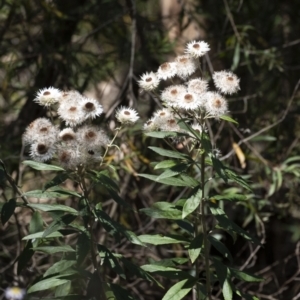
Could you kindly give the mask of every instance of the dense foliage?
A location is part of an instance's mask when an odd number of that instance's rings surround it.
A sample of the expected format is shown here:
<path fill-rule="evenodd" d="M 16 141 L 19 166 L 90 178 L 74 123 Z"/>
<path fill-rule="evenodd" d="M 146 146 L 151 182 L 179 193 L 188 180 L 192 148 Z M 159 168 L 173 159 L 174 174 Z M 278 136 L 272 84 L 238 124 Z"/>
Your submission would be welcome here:
<path fill-rule="evenodd" d="M 142 91 L 137 84 L 143 73 L 157 70 L 160 65 L 181 53 L 187 42 L 194 39 L 207 41 L 211 47 L 210 55 L 201 59 L 203 76 L 209 79 L 214 71 L 231 70 L 240 78 L 241 90 L 229 98 L 230 119 L 214 120 L 208 124 L 207 139 L 222 152 L 214 166 L 225 178 L 211 177 L 207 196 L 208 227 L 214 230 L 209 241 L 213 246 L 208 253 L 212 262 L 212 299 L 231 299 L 234 289 L 249 294 L 247 299 L 298 299 L 300 218 L 299 179 L 300 175 L 299 134 L 300 5 L 297 0 L 285 1 L 175 1 L 168 5 L 169 1 L 101 0 L 25 1 L 5 0 L 0 3 L 0 108 L 0 187 L 1 197 L 0 280 L 2 289 L 15 285 L 29 289 L 28 299 L 48 298 L 67 299 L 66 295 L 84 295 L 88 299 L 102 299 L 98 291 L 97 275 L 94 251 L 98 251 L 111 292 L 119 299 L 162 299 L 170 287 L 176 287 L 186 299 L 197 299 L 190 292 L 195 283 L 192 264 L 199 255 L 199 238 L 187 247 L 187 236 L 191 233 L 190 223 L 182 219 L 183 197 L 197 192 L 191 178 L 184 182 L 182 178 L 170 185 L 168 179 L 173 168 L 191 168 L 181 155 L 165 160 L 164 155 L 170 155 L 169 135 L 150 134 L 146 136 L 142 131 L 144 124 L 161 105 L 154 93 Z M 54 86 L 62 90 L 75 90 L 99 100 L 105 111 L 93 124 L 104 129 L 112 140 L 116 126 L 115 107 L 129 105 L 138 111 L 141 119 L 133 126 L 120 129 L 113 142 L 119 147 L 110 147 L 104 161 L 106 168 L 81 174 L 81 179 L 56 166 L 29 162 L 29 151 L 22 146 L 22 135 L 29 124 L 37 118 L 49 117 L 49 112 L 33 100 L 39 89 Z M 198 268 L 201 287 L 205 285 L 207 271 L 202 260 Z M 213 175 L 207 158 L 206 179 Z M 204 137 L 195 135 L 201 145 L 207 145 Z M 159 169 L 165 169 L 170 173 L 162 177 Z M 89 246 L 92 239 L 97 240 L 97 247 Z M 187 181 L 195 190 L 186 188 Z M 198 176 L 189 169 L 189 175 Z M 85 181 L 92 185 L 84 188 Z M 255 243 L 247 242 L 254 237 Z"/>

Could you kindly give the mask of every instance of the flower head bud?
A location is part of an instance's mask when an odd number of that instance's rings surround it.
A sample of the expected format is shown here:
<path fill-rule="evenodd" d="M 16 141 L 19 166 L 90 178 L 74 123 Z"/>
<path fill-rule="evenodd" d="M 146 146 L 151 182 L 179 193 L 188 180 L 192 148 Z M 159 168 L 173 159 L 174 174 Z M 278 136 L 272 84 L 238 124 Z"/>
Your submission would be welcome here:
<path fill-rule="evenodd" d="M 228 71 L 219 71 L 221 72 L 216 72 L 213 74 L 213 78 L 215 85 L 220 92 L 226 94 L 231 94 L 235 93 L 240 89 L 239 84 L 240 79 L 234 74 L 232 72 Z"/>
<path fill-rule="evenodd" d="M 185 53 L 191 56 L 196 58 L 200 57 L 204 55 L 210 50 L 209 46 L 206 42 L 202 41 L 192 41 L 188 43 L 186 47 Z"/>
<path fill-rule="evenodd" d="M 197 68 L 197 65 L 195 59 L 194 59 L 188 55 L 181 55 L 183 56 L 178 56 L 175 61 L 176 61 L 177 65 L 177 75 L 183 78 L 186 78 L 195 72 Z"/>
<path fill-rule="evenodd" d="M 116 113 L 116 117 L 119 122 L 123 124 L 134 124 L 139 118 L 139 117 L 137 113 L 134 109 L 127 107 L 122 107 L 118 109 Z"/>
<path fill-rule="evenodd" d="M 151 73 L 146 73 L 142 75 L 140 80 L 138 82 L 139 86 L 143 89 L 147 91 L 151 91 L 157 88 L 159 84 L 160 80 L 159 79 L 154 72 L 149 72 Z"/>
<path fill-rule="evenodd" d="M 62 94 L 62 93 L 60 90 L 53 87 L 48 87 L 50 88 L 45 88 L 41 89 L 38 91 L 34 100 L 34 101 L 43 106 L 47 106 L 46 107 L 50 106 L 55 103 L 58 102 Z"/>
<path fill-rule="evenodd" d="M 173 77 L 177 74 L 177 64 L 174 62 L 166 62 L 159 66 L 157 73 L 157 76 L 159 79 L 166 80 Z"/>
<path fill-rule="evenodd" d="M 206 110 L 209 114 L 210 115 L 215 117 L 218 118 L 226 113 L 228 108 L 227 107 L 227 102 L 225 98 L 219 94 L 215 92 L 207 92 L 205 97 L 206 99 L 205 106 Z"/>

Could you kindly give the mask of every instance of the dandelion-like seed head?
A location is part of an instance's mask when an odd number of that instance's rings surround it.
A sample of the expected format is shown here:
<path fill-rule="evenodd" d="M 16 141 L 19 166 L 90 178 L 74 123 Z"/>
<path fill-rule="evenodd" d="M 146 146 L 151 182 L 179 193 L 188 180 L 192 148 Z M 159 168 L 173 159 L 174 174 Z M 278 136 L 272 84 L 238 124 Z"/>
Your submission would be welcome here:
<path fill-rule="evenodd" d="M 139 118 L 139 117 L 137 113 L 134 109 L 127 107 L 122 107 L 118 109 L 116 113 L 116 117 L 119 122 L 123 124 L 134 124 Z"/>
<path fill-rule="evenodd" d="M 43 118 L 38 118 L 29 125 L 26 129 L 24 134 L 23 135 L 23 139 L 24 145 L 28 145 L 33 143 L 41 139 L 46 139 L 52 142 L 53 144 L 56 140 L 58 131 L 56 127 L 52 125 L 52 124 L 49 119 Z"/>
<path fill-rule="evenodd" d="M 208 83 L 207 81 L 200 78 L 195 78 L 197 79 L 192 79 L 187 82 L 188 88 L 187 86 L 188 92 L 191 92 L 200 95 L 206 92 L 207 92 L 208 87 Z"/>
<path fill-rule="evenodd" d="M 146 72 L 148 73 L 143 74 L 138 82 L 139 86 L 143 89 L 149 91 L 151 91 L 157 88 L 159 84 L 160 80 L 154 72 L 149 72 L 151 73 Z"/>
<path fill-rule="evenodd" d="M 192 41 L 188 43 L 186 47 L 185 53 L 195 58 L 201 57 L 202 56 L 206 54 L 210 49 L 209 45 L 206 42 L 202 41 Z"/>
<path fill-rule="evenodd" d="M 34 101 L 43 106 L 49 107 L 50 106 L 55 103 L 59 101 L 60 98 L 62 93 L 60 90 L 53 87 L 48 87 L 50 88 L 45 88 L 41 89 L 38 91 L 34 100 Z"/>
<path fill-rule="evenodd" d="M 180 55 L 182 56 L 178 56 L 175 61 L 176 61 L 177 65 L 177 75 L 185 79 L 186 78 L 191 75 L 196 71 L 197 67 L 196 60 L 188 55 Z"/>
<path fill-rule="evenodd" d="M 63 142 L 67 143 L 71 143 L 76 141 L 76 134 L 73 130 L 72 128 L 66 128 L 62 130 L 59 134 L 59 139 Z"/>
<path fill-rule="evenodd" d="M 60 165 L 65 169 L 67 169 L 71 170 L 75 169 L 78 164 L 78 161 L 80 156 L 79 152 L 76 147 L 69 147 L 67 148 L 63 146 L 59 147 L 58 146 L 57 156 L 57 160 Z"/>
<path fill-rule="evenodd" d="M 240 88 L 239 84 L 240 80 L 235 74 L 229 71 L 218 71 L 220 72 L 215 72 L 213 75 L 213 80 L 215 85 L 220 92 L 226 94 L 232 94 L 237 92 Z"/>
<path fill-rule="evenodd" d="M 43 162 L 50 160 L 54 155 L 55 151 L 55 145 L 45 140 L 40 140 L 42 141 L 32 143 L 30 149 L 30 153 L 29 153 L 31 157 L 34 161 Z"/>
<path fill-rule="evenodd" d="M 146 131 L 155 131 L 159 129 L 159 125 L 155 117 L 153 117 L 150 119 L 144 124 L 143 129 Z"/>
<path fill-rule="evenodd" d="M 80 105 L 77 100 L 79 99 L 68 99 L 68 101 L 64 101 L 60 103 L 58 110 L 58 113 L 59 117 L 65 121 L 66 125 L 73 127 L 78 125 L 82 123 L 86 118 L 86 114 L 81 108 L 80 110 Z"/>
<path fill-rule="evenodd" d="M 172 85 L 168 87 L 162 92 L 161 97 L 162 101 L 164 101 L 167 106 L 170 107 L 177 106 L 177 104 L 178 100 L 183 93 L 186 93 L 186 87 L 183 85 Z"/>
<path fill-rule="evenodd" d="M 177 63 L 173 62 L 166 62 L 159 66 L 157 73 L 157 76 L 159 79 L 166 80 L 173 77 L 177 74 Z"/>
<path fill-rule="evenodd" d="M 227 104 L 227 102 L 225 98 L 219 94 L 214 92 L 210 92 L 206 93 L 206 101 L 205 106 L 206 110 L 209 114 L 210 115 L 215 117 L 218 118 L 226 113 L 228 109 Z"/>
<path fill-rule="evenodd" d="M 164 122 L 162 122 L 160 129 L 163 131 L 179 131 L 181 130 L 177 123 L 176 119 L 172 117 L 171 118 L 167 118 Z"/>

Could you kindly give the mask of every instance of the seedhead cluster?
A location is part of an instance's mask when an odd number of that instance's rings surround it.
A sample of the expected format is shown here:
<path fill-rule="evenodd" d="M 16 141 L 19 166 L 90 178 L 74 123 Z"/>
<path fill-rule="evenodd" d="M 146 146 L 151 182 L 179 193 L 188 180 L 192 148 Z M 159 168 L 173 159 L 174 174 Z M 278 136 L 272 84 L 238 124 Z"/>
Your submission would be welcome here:
<path fill-rule="evenodd" d="M 48 109 L 52 120 L 45 118 L 39 118 L 32 122 L 27 128 L 23 136 L 23 144 L 30 147 L 29 155 L 32 159 L 39 162 L 45 162 L 54 158 L 60 165 L 66 169 L 74 170 L 77 166 L 91 166 L 103 159 L 102 154 L 104 149 L 109 145 L 110 141 L 106 133 L 98 126 L 90 124 L 92 120 L 100 116 L 103 112 L 103 108 L 97 100 L 85 97 L 76 91 L 62 91 L 52 87 L 42 89 L 38 92 L 34 101 Z M 116 111 L 116 119 L 123 125 L 135 123 L 139 117 L 134 109 L 130 108 L 122 107 Z M 53 116 L 58 116 L 64 123 L 66 127 L 62 124 L 53 124 Z"/>
<path fill-rule="evenodd" d="M 174 62 L 166 62 L 161 65 L 156 72 L 144 73 L 139 81 L 139 86 L 146 91 L 153 92 L 157 96 L 157 89 L 161 81 L 169 80 L 172 84 L 168 86 L 161 91 L 159 97 L 164 108 L 155 112 L 151 119 L 144 124 L 144 130 L 149 131 L 159 130 L 164 131 L 183 131 L 179 127 L 176 120 L 180 118 L 186 118 L 192 120 L 191 124 L 193 128 L 201 131 L 204 123 L 203 121 L 208 118 L 214 118 L 218 119 L 228 111 L 227 99 L 223 95 L 236 93 L 240 89 L 238 76 L 229 71 L 221 71 L 212 73 L 212 78 L 217 91 L 209 91 L 209 84 L 206 78 L 192 76 L 198 68 L 201 71 L 199 58 L 207 53 L 210 49 L 208 43 L 201 41 L 192 41 L 186 45 L 185 54 L 177 57 Z"/>

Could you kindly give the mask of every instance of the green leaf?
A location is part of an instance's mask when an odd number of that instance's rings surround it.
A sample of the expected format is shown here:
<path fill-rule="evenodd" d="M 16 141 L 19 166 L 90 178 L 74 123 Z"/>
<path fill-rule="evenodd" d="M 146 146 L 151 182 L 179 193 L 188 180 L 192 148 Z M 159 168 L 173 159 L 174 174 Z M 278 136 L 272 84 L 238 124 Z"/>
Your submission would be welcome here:
<path fill-rule="evenodd" d="M 240 59 L 240 52 L 241 54 L 240 48 L 240 44 L 241 43 L 237 42 L 235 48 L 231 69 L 233 71 L 238 67 Z"/>
<path fill-rule="evenodd" d="M 223 210 L 219 208 L 213 207 L 213 205 L 210 205 L 210 209 L 213 215 L 214 215 L 218 222 L 220 227 L 230 232 L 233 231 L 240 235 L 247 240 L 248 240 L 257 244 L 261 244 L 260 243 L 256 238 L 252 237 L 244 230 L 236 224 L 230 220 Z"/>
<path fill-rule="evenodd" d="M 63 297 L 69 295 L 71 288 L 71 282 L 69 279 L 69 281 L 56 287 L 55 292 L 55 297 L 56 299 L 60 297 Z"/>
<path fill-rule="evenodd" d="M 38 251 L 43 252 L 48 254 L 52 254 L 60 252 L 75 252 L 75 251 L 72 247 L 68 245 L 63 245 L 65 246 L 44 246 L 32 248 L 33 251 Z"/>
<path fill-rule="evenodd" d="M 182 299 L 191 291 L 193 287 L 196 282 L 196 280 L 186 279 L 177 283 L 171 287 L 165 295 L 162 300 L 178 300 Z"/>
<path fill-rule="evenodd" d="M 93 173 L 97 176 L 92 178 L 101 185 L 105 187 L 109 190 L 114 190 L 118 192 L 119 191 L 119 187 L 114 180 L 113 180 L 107 175 L 107 171 L 103 171 L 99 172 L 93 171 Z"/>
<path fill-rule="evenodd" d="M 201 135 L 201 144 L 204 149 L 206 153 L 211 153 L 212 149 L 211 140 L 210 142 L 210 138 L 207 133 L 202 132 Z"/>
<path fill-rule="evenodd" d="M 232 300 L 233 298 L 233 294 L 231 285 L 229 279 L 226 279 L 224 282 L 223 286 L 222 287 L 222 293 L 224 297 L 224 300 Z"/>
<path fill-rule="evenodd" d="M 106 231 L 113 235 L 119 242 L 120 238 L 120 234 L 121 234 L 126 237 L 129 241 L 135 244 L 142 246 L 146 246 L 134 233 L 130 231 L 125 229 L 122 225 L 110 218 L 109 214 L 108 216 L 104 211 L 99 210 L 95 210 L 96 216 L 97 214 L 98 219 Z"/>
<path fill-rule="evenodd" d="M 32 215 L 32 216 L 29 227 L 29 233 L 31 234 L 43 231 L 44 230 L 43 223 L 43 219 L 41 215 L 38 211 L 35 211 Z"/>
<path fill-rule="evenodd" d="M 144 134 L 147 136 L 157 138 L 165 138 L 172 137 L 176 137 L 179 135 L 175 132 L 171 131 L 157 131 L 155 132 L 145 132 Z"/>
<path fill-rule="evenodd" d="M 154 167 L 155 171 L 157 169 L 163 169 L 167 168 L 167 169 L 175 166 L 179 163 L 178 162 L 174 160 L 166 160 L 162 161 L 155 165 L 157 166 Z"/>
<path fill-rule="evenodd" d="M 200 188 L 195 188 L 195 189 L 193 192 L 192 196 L 189 197 L 186 201 L 183 207 L 182 214 L 182 219 L 183 219 L 194 211 L 199 207 L 201 201 L 201 197 L 202 191 Z"/>
<path fill-rule="evenodd" d="M 46 164 L 29 160 L 25 161 L 23 161 L 23 164 L 27 165 L 34 169 L 39 170 L 43 170 L 60 171 L 66 171 L 62 168 L 57 166 L 51 165 Z"/>
<path fill-rule="evenodd" d="M 232 263 L 233 261 L 232 255 L 231 254 L 225 245 L 217 239 L 212 236 L 209 236 L 208 238 L 212 246 L 217 250 L 226 258 Z"/>
<path fill-rule="evenodd" d="M 248 282 L 259 282 L 263 281 L 263 278 L 253 275 L 251 275 L 245 272 L 232 268 L 230 268 L 231 273 L 232 275 L 240 280 Z"/>
<path fill-rule="evenodd" d="M 238 122 L 233 119 L 230 117 L 226 115 L 222 115 L 224 116 L 220 116 L 220 119 L 233 123 L 238 125 Z"/>
<path fill-rule="evenodd" d="M 104 265 L 108 266 L 117 274 L 124 279 L 126 279 L 126 275 L 125 275 L 123 270 L 117 259 L 111 251 L 104 246 L 99 244 L 97 245 L 99 253 L 99 254 Z"/>
<path fill-rule="evenodd" d="M 146 243 L 156 245 L 170 244 L 183 243 L 188 243 L 188 240 L 187 240 L 181 236 L 170 235 L 168 236 L 156 234 L 157 235 L 152 235 L 144 234 L 146 235 L 141 235 L 137 237 L 144 243 Z"/>
<path fill-rule="evenodd" d="M 190 245 L 188 249 L 189 256 L 192 263 L 194 263 L 200 254 L 201 253 L 201 249 L 203 244 L 203 234 L 200 234 L 194 238 Z"/>
<path fill-rule="evenodd" d="M 32 249 L 32 242 L 30 241 L 28 241 L 25 247 L 17 259 L 18 262 L 17 273 L 19 276 L 21 272 L 27 265 L 27 264 L 30 260 L 34 253 L 34 252 Z"/>
<path fill-rule="evenodd" d="M 136 298 L 135 298 L 129 294 L 129 292 L 121 287 L 119 284 L 109 284 L 109 286 L 111 289 L 113 293 L 115 298 L 113 298 L 111 297 L 106 300 L 136 300 Z"/>
<path fill-rule="evenodd" d="M 63 205 L 59 204 L 27 204 L 27 206 L 44 211 L 48 212 L 49 211 L 63 211 L 71 213 L 76 215 L 79 213 L 75 209 L 68 206 Z"/>
<path fill-rule="evenodd" d="M 181 153 L 177 151 L 170 150 L 166 150 L 158 147 L 148 147 L 148 148 L 157 153 L 163 156 L 174 158 L 182 159 L 186 159 L 190 160 L 190 157 L 188 155 Z"/>
<path fill-rule="evenodd" d="M 249 191 L 252 192 L 252 190 L 248 183 L 240 176 L 236 174 L 236 173 L 231 170 L 227 168 L 225 170 L 225 174 L 227 178 L 234 182 L 243 187 Z"/>
<path fill-rule="evenodd" d="M 82 264 L 89 253 L 90 249 L 90 237 L 86 232 L 82 232 L 79 236 L 77 241 L 76 248 L 76 257 L 77 265 L 79 266 Z"/>
<path fill-rule="evenodd" d="M 220 281 L 220 285 L 221 285 L 224 298 L 224 300 L 232 300 L 232 290 L 230 281 L 231 275 L 230 277 L 230 272 L 229 268 L 222 263 L 216 259 L 213 259 L 213 263 L 215 267 L 215 270 L 217 274 L 218 280 Z"/>
<path fill-rule="evenodd" d="M 183 187 L 190 187 L 192 188 L 198 185 L 198 182 L 192 178 L 188 176 L 184 176 L 182 173 L 178 178 L 172 177 L 158 180 L 156 179 L 160 176 L 155 175 L 145 174 L 138 174 L 138 176 L 146 178 L 160 183 L 172 186 Z"/>
<path fill-rule="evenodd" d="M 122 257 L 121 260 L 123 264 L 129 272 L 131 275 L 136 276 L 139 278 L 142 278 L 148 281 L 156 283 L 159 286 L 163 288 L 163 286 L 157 281 L 155 279 L 152 275 L 145 271 L 143 269 L 136 265 L 132 263 L 127 259 L 124 257 Z"/>
<path fill-rule="evenodd" d="M 1 213 L 1 221 L 3 225 L 7 222 L 14 213 L 14 211 L 16 207 L 16 201 L 15 199 L 11 199 L 2 206 Z"/>
<path fill-rule="evenodd" d="M 68 179 L 68 174 L 64 172 L 62 173 L 58 173 L 53 179 L 46 183 L 43 189 L 43 191 L 44 191 L 50 188 L 58 185 L 62 183 L 66 180 Z"/>
<path fill-rule="evenodd" d="M 23 240 L 27 240 L 40 239 L 44 238 L 43 233 L 44 235 L 44 231 L 40 232 L 37 232 L 26 236 L 21 239 Z M 63 237 L 63 235 L 59 232 L 53 232 L 46 237 L 49 238 Z"/>
<path fill-rule="evenodd" d="M 247 196 L 238 194 L 226 194 L 222 195 L 217 195 L 210 197 L 211 200 L 215 200 L 220 201 L 218 200 L 233 201 L 245 201 L 247 198 Z"/>
<path fill-rule="evenodd" d="M 47 269 L 43 276 L 44 277 L 45 277 L 56 274 L 60 274 L 69 269 L 76 264 L 76 261 L 74 260 L 62 260 L 55 263 Z"/>
<path fill-rule="evenodd" d="M 65 228 L 65 227 L 76 219 L 76 215 L 71 214 L 67 214 L 55 220 L 46 228 L 44 232 L 43 237 L 46 237 L 52 233 L 61 229 Z"/>
<path fill-rule="evenodd" d="M 175 267 L 175 266 L 187 263 L 190 260 L 187 258 L 172 258 L 168 259 L 164 259 L 159 261 L 155 261 L 151 259 L 150 260 L 152 265 L 155 265 L 167 267 Z"/>
<path fill-rule="evenodd" d="M 173 177 L 186 171 L 187 167 L 188 167 L 187 164 L 181 163 L 183 164 L 178 164 L 169 169 L 164 171 L 163 173 L 158 176 L 157 181 L 159 181 L 163 179 Z"/>
<path fill-rule="evenodd" d="M 45 199 L 52 198 L 65 198 L 69 196 L 72 196 L 81 197 L 81 195 L 75 192 L 73 192 L 66 190 L 57 188 L 57 189 L 48 190 L 48 191 L 37 190 L 29 191 L 23 194 L 23 196 L 37 198 Z"/>
<path fill-rule="evenodd" d="M 27 292 L 28 294 L 31 293 L 48 289 L 53 288 L 66 283 L 70 281 L 69 280 L 53 278 L 47 278 L 49 279 L 42 280 L 38 282 L 29 288 Z"/>
<path fill-rule="evenodd" d="M 181 218 L 181 210 L 177 208 L 174 204 L 167 202 L 157 202 L 153 204 L 151 208 L 148 208 L 140 209 L 140 211 L 153 218 L 158 219 L 164 218 L 165 219 L 169 219 L 180 220 Z"/>

